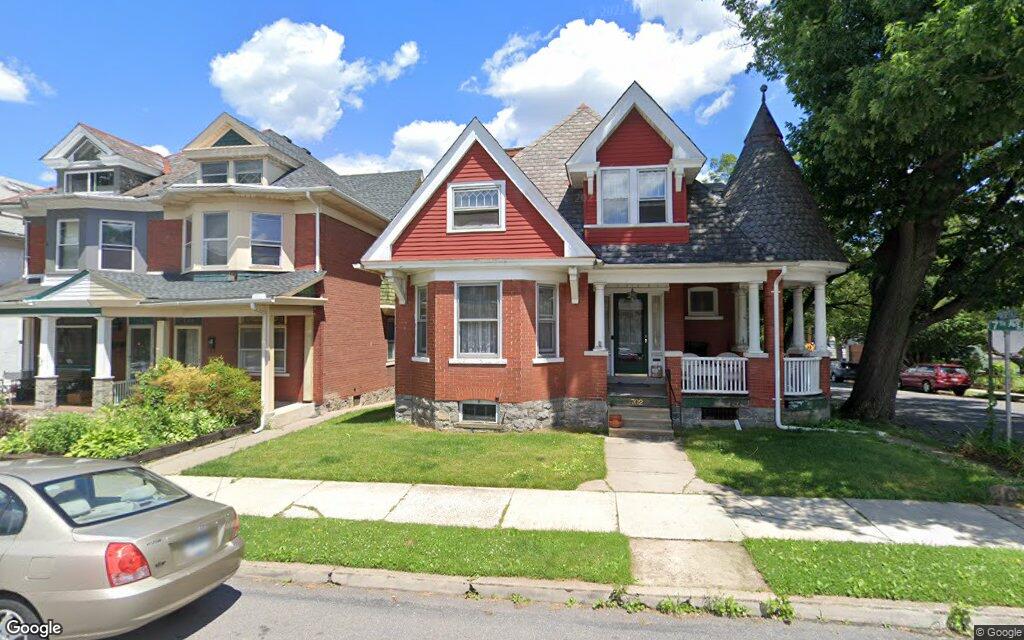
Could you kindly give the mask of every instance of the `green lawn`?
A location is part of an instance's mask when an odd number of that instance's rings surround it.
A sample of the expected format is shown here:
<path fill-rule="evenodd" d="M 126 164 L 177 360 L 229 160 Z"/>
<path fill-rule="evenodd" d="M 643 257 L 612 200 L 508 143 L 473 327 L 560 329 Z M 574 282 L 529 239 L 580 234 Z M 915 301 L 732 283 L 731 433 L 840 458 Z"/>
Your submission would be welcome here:
<path fill-rule="evenodd" d="M 373 482 L 396 482 L 555 489 L 574 489 L 584 481 L 603 478 L 606 473 L 602 438 L 594 435 L 557 432 L 516 433 L 474 433 L 442 432 L 394 422 L 392 408 L 385 408 L 345 416 L 235 453 L 187 470 L 188 475 L 264 477 Z"/>
<path fill-rule="evenodd" d="M 751 429 L 739 432 L 717 429 L 687 433 L 684 437 L 685 449 L 701 479 L 729 486 L 747 495 L 854 498 L 905 499 L 982 503 L 988 501 L 988 486 L 1002 482 L 993 472 L 983 466 L 967 462 L 948 463 L 926 453 L 904 446 L 885 442 L 875 436 L 843 433 L 803 432 L 785 432 L 772 429 Z"/>
<path fill-rule="evenodd" d="M 951 603 L 959 601 L 974 605 L 1024 606 L 1024 551 L 1000 549 L 877 544 L 841 542 L 817 542 L 765 539 L 748 539 L 744 543 L 758 569 L 775 592 L 781 595 L 828 595 Z"/>
<path fill-rule="evenodd" d="M 245 557 L 250 560 L 309 563 L 466 576 L 511 576 L 550 579 L 575 579 L 610 584 L 631 584 L 629 540 L 621 534 L 550 531 L 523 531 L 511 529 L 485 529 L 329 519 L 300 519 L 249 517 L 243 516 L 241 533 L 246 543 Z"/>

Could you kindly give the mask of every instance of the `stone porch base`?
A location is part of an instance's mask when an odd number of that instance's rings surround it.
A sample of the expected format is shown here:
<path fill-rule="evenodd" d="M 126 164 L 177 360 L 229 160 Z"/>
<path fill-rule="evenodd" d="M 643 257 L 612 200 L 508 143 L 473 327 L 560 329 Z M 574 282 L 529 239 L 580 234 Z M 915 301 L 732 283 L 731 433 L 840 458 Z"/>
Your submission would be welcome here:
<path fill-rule="evenodd" d="M 674 423 L 686 428 L 709 426 L 733 426 L 732 421 L 714 420 L 703 420 L 702 415 L 702 408 L 735 408 L 737 417 L 742 427 L 774 427 L 774 407 L 751 407 L 747 396 L 710 396 L 689 395 L 684 397 L 681 406 L 672 407 Z M 783 400 L 782 418 L 783 424 L 804 424 L 818 422 L 829 418 L 831 407 L 828 396 L 821 395 L 802 397 L 791 397 Z"/>
<path fill-rule="evenodd" d="M 460 423 L 458 402 L 432 399 L 409 395 L 396 395 L 395 414 L 397 420 L 442 430 L 451 429 L 517 431 L 529 431 L 546 428 L 599 433 L 607 433 L 607 414 L 608 406 L 606 400 L 591 400 L 575 398 L 558 398 L 517 403 L 499 403 L 499 423 L 492 427 L 474 423 Z"/>

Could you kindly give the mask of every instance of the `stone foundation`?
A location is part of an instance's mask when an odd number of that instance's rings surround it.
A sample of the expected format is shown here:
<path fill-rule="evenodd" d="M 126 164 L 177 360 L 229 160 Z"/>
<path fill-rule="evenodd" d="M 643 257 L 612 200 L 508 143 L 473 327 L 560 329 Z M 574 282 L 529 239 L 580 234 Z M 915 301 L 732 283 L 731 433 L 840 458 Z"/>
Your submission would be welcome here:
<path fill-rule="evenodd" d="M 736 408 L 736 418 L 744 428 L 775 427 L 774 407 L 749 407 L 747 397 L 727 396 L 690 396 L 683 399 L 683 403 L 672 408 L 673 421 L 676 425 L 692 428 L 706 426 L 732 426 L 732 421 L 717 420 L 702 420 L 702 408 Z M 830 418 L 830 402 L 824 395 L 796 398 L 788 398 L 783 401 L 782 420 L 784 424 L 806 424 L 819 422 Z"/>
<path fill-rule="evenodd" d="M 370 405 L 393 401 L 395 397 L 394 387 L 387 387 L 371 391 L 358 396 L 340 396 L 339 394 L 331 393 L 325 395 L 324 402 L 317 408 L 321 408 L 325 411 L 334 411 L 352 407 Z"/>
<path fill-rule="evenodd" d="M 417 396 L 397 395 L 394 414 L 397 420 L 442 430 L 454 429 L 516 431 L 522 432 L 548 428 L 601 433 L 606 432 L 607 404 L 604 400 L 589 400 L 574 398 L 561 398 L 514 403 L 499 403 L 499 422 L 493 426 L 476 423 L 466 424 L 459 422 L 459 403 L 455 401 L 433 400 Z"/>
<path fill-rule="evenodd" d="M 50 409 L 56 407 L 57 403 L 57 376 L 49 376 L 47 377 L 36 377 L 35 400 L 35 406 L 39 409 Z"/>
<path fill-rule="evenodd" d="M 98 408 L 113 403 L 113 378 L 93 378 L 92 391 L 92 408 Z"/>

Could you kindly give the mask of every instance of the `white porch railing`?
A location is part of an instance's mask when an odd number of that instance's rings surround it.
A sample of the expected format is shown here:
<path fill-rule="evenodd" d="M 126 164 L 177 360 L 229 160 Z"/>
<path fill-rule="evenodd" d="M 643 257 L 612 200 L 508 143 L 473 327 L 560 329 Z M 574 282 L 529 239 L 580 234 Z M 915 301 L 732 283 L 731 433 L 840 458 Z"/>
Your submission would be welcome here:
<path fill-rule="evenodd" d="M 821 357 L 784 357 L 784 394 L 788 396 L 812 395 L 821 394 L 820 381 L 820 367 Z"/>
<path fill-rule="evenodd" d="M 747 358 L 739 357 L 707 357 L 683 356 L 683 390 L 687 393 L 741 394 L 747 394 Z"/>
<path fill-rule="evenodd" d="M 136 385 L 136 380 L 130 377 L 128 380 L 114 381 L 112 385 L 112 400 L 114 404 L 118 404 L 126 399 L 130 396 Z"/>

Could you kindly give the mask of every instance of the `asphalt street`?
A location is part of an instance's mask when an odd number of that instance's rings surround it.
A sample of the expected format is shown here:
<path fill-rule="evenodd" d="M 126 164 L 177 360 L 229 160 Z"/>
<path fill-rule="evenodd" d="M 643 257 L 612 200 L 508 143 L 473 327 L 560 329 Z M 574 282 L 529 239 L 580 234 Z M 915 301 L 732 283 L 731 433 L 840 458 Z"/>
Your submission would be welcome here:
<path fill-rule="evenodd" d="M 895 423 L 916 429 L 947 444 L 954 444 L 971 431 L 984 429 L 988 423 L 987 400 L 982 398 L 959 397 L 947 392 L 927 394 L 915 391 L 901 390 L 897 393 Z M 1014 437 L 1019 440 L 1024 440 L 1024 402 L 1011 403 L 1014 419 Z M 850 384 L 833 384 L 833 394 L 835 398 L 845 400 L 850 392 Z M 997 428 L 1005 432 L 1005 419 L 1004 402 L 1000 399 L 996 409 Z"/>
<path fill-rule="evenodd" d="M 766 640 L 770 639 L 817 640 L 839 639 L 860 640 L 919 638 L 926 636 L 894 629 L 802 622 L 790 625 L 762 619 L 730 620 L 703 615 L 675 618 L 651 612 L 630 615 L 618 610 L 593 610 L 588 606 L 569 609 L 559 605 L 528 603 L 517 606 L 509 601 L 489 600 L 474 601 L 458 597 L 383 592 L 331 586 L 311 587 L 235 579 L 198 601 L 129 635 L 119 636 L 117 640 L 213 639 L 280 640 L 303 638 L 321 638 L 367 640 L 405 638 L 449 640 L 467 638 L 494 640 L 533 638 L 612 638 L 625 640 L 645 638 L 681 638 Z"/>

